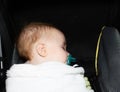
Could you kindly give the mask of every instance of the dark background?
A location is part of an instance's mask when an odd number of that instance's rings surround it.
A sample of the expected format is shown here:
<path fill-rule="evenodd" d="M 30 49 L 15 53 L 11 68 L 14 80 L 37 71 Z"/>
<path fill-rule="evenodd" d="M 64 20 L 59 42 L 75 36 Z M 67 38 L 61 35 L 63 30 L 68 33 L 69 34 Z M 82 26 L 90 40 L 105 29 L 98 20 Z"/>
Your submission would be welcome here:
<path fill-rule="evenodd" d="M 67 1 L 57 0 L 56 1 L 48 0 L 40 1 L 42 0 L 0 0 L 0 30 L 2 49 L 2 56 L 0 53 L 0 59 L 3 63 L 4 68 L 3 69 L 0 67 L 0 78 L 0 92 L 5 92 L 5 82 L 6 70 L 13 64 L 14 64 L 12 61 L 14 48 L 14 44 L 17 36 L 22 26 L 27 23 L 34 21 L 46 22 L 55 25 L 55 26 L 63 31 L 66 37 L 67 41 L 67 50 L 76 58 L 77 58 L 78 63 L 84 67 L 86 76 L 93 79 L 95 74 L 95 58 L 97 42 L 100 33 L 103 26 L 107 26 L 116 27 L 119 31 L 120 29 L 120 7 L 119 0 L 107 0 L 101 1 L 103 0 L 97 1 L 99 0 L 91 1 L 93 0 L 85 1 L 87 0 L 81 1 L 71 1 L 65 0 Z"/>
<path fill-rule="evenodd" d="M 15 34 L 18 35 L 17 30 L 23 26 L 21 25 L 23 25 L 28 22 L 35 21 L 46 22 L 51 23 L 58 27 L 60 29 L 65 33 L 67 39 L 68 49 L 75 57 L 80 58 L 94 58 L 95 54 L 97 39 L 102 27 L 105 26 L 113 26 L 119 29 L 120 28 L 119 25 L 120 24 L 119 20 L 120 14 L 119 3 L 117 0 L 111 1 L 86 1 L 82 2 L 82 1 L 77 2 L 69 1 L 62 1 L 58 0 L 53 2 L 54 1 L 38 1 L 34 0 L 30 1 L 22 0 L 8 0 L 7 3 L 7 9 L 13 20 L 13 22 L 15 30 Z"/>
<path fill-rule="evenodd" d="M 120 27 L 120 13 L 119 2 L 116 0 L 110 1 L 97 1 L 99 0 L 93 1 L 62 1 L 58 0 L 54 1 L 26 0 L 0 0 L 1 4 L 1 9 L 7 28 L 7 30 L 11 40 L 12 48 L 14 45 L 14 43 L 17 36 L 21 27 L 25 24 L 29 22 L 36 21 L 51 23 L 64 32 L 67 40 L 67 50 L 76 58 L 80 61 L 84 63 L 85 63 L 85 67 L 93 68 L 94 68 L 94 63 L 96 48 L 98 37 L 102 27 L 105 26 L 109 26 L 116 27 L 119 31 Z"/>

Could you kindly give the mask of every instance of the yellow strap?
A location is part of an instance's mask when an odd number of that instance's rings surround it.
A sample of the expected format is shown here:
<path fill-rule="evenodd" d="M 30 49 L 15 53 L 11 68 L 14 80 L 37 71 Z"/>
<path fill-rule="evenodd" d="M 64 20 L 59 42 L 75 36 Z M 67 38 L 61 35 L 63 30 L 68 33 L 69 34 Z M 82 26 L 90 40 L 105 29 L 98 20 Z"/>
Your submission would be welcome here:
<path fill-rule="evenodd" d="M 102 30 L 99 36 L 97 44 L 96 52 L 95 61 L 95 65 L 96 75 L 98 75 L 98 54 L 100 42 L 102 34 L 102 32 L 105 27 L 104 25 L 102 28 Z"/>

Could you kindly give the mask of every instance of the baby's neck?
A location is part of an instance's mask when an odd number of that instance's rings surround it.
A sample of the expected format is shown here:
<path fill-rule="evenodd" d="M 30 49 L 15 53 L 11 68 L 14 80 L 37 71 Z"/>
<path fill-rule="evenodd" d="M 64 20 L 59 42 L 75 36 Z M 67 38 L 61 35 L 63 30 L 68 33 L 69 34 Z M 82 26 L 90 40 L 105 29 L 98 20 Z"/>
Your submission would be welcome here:
<path fill-rule="evenodd" d="M 33 61 L 29 61 L 29 60 L 24 63 L 29 64 L 31 64 L 36 65 L 49 62 L 58 62 L 62 63 L 64 62 L 56 61 L 49 61 L 51 60 L 47 61 L 41 61 L 37 62 L 32 60 Z"/>

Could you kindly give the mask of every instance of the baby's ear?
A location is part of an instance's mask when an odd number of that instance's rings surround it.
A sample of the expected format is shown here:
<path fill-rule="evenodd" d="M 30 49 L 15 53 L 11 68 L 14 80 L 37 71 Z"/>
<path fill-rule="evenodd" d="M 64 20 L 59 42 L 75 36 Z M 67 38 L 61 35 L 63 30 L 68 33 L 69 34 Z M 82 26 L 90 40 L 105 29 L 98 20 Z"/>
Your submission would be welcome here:
<path fill-rule="evenodd" d="M 36 49 L 38 54 L 43 57 L 45 57 L 47 55 L 46 48 L 45 44 L 41 43 L 37 44 L 37 45 Z"/>

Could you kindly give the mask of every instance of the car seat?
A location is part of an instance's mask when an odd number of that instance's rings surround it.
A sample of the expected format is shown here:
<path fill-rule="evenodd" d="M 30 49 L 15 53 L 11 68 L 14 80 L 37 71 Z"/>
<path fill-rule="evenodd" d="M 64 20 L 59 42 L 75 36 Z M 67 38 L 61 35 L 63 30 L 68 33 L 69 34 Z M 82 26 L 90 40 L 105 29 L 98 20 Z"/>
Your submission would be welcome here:
<path fill-rule="evenodd" d="M 0 91 L 1 91 L 5 90 L 3 89 L 5 85 L 4 83 L 5 77 L 4 79 L 5 75 L 4 77 L 5 73 L 3 67 L 3 59 L 2 48 L 1 35 L 0 36 Z"/>
<path fill-rule="evenodd" d="M 120 92 L 120 78 L 119 80 L 120 76 L 120 35 L 118 30 L 114 27 L 103 27 L 101 33 L 100 33 L 97 45 L 95 60 L 96 75 L 98 82 L 101 92 Z"/>
<path fill-rule="evenodd" d="M 16 47 L 14 46 L 12 58 L 11 63 L 11 65 L 16 64 L 25 63 L 26 60 L 20 57 L 18 51 Z"/>

